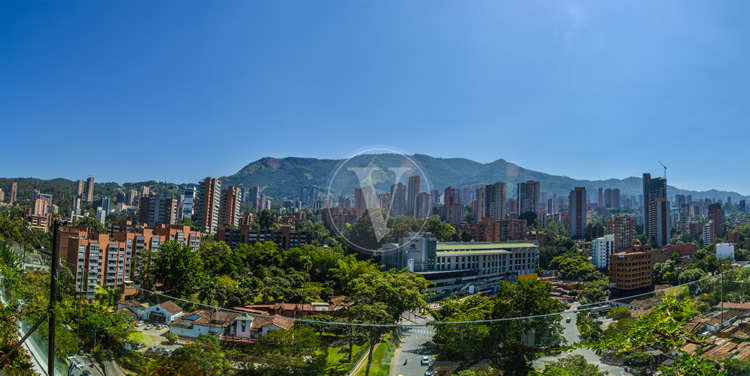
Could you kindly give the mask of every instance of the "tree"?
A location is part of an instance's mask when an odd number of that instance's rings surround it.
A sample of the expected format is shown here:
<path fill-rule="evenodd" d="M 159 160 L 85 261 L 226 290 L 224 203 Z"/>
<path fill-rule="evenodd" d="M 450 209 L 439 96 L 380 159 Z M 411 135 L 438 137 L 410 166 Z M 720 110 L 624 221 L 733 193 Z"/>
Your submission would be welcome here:
<path fill-rule="evenodd" d="M 257 346 L 264 352 L 272 353 L 277 352 L 305 357 L 314 355 L 321 347 L 318 334 L 312 328 L 306 327 L 295 327 L 285 330 L 284 329 L 270 330 L 262 337 Z"/>
<path fill-rule="evenodd" d="M 700 269 L 695 268 L 693 269 L 688 269 L 679 274 L 678 281 L 679 284 L 682 284 L 690 282 L 695 281 L 703 277 L 707 276 L 706 272 Z"/>
<path fill-rule="evenodd" d="M 538 221 L 538 217 L 536 213 L 532 212 L 526 212 L 518 216 L 518 219 L 522 219 L 527 221 L 527 227 L 530 228 L 534 223 Z"/>
<path fill-rule="evenodd" d="M 460 236 L 462 242 L 470 242 L 472 239 L 473 241 L 473 236 L 469 231 L 463 230 L 465 231 L 462 231 Z"/>
<path fill-rule="evenodd" d="M 232 364 L 225 353 L 221 350 L 218 338 L 204 334 L 200 334 L 194 342 L 177 349 L 173 353 L 172 358 L 180 364 L 180 368 L 188 370 L 192 369 L 201 371 L 197 374 L 206 374 L 213 375 L 224 374 L 230 370 Z M 186 374 L 195 374 L 193 370 Z"/>
<path fill-rule="evenodd" d="M 561 279 L 567 279 L 581 281 L 589 281 L 601 278 L 600 274 L 591 263 L 574 254 L 564 254 L 553 259 L 550 263 L 550 269 L 558 269 L 558 273 Z"/>
<path fill-rule="evenodd" d="M 191 248 L 183 244 L 173 241 L 168 241 L 163 243 L 154 264 L 155 279 L 163 284 L 164 290 L 170 292 L 175 296 L 179 298 L 188 298 L 193 292 L 194 287 L 198 287 L 204 277 L 204 271 L 203 262 L 197 252 L 193 252 Z"/>
<path fill-rule="evenodd" d="M 263 209 L 259 214 L 256 221 L 258 224 L 261 230 L 274 229 L 277 225 L 277 218 L 270 209 Z"/>
<path fill-rule="evenodd" d="M 673 358 L 676 362 L 669 366 L 661 366 L 660 368 L 665 375 L 700 375 L 712 374 L 725 375 L 724 371 L 720 372 L 716 365 L 709 360 L 700 356 L 702 349 L 706 345 L 705 339 L 699 336 L 693 331 L 682 326 L 686 323 L 686 317 L 682 313 L 689 310 L 692 303 L 689 298 L 680 300 L 673 296 L 664 296 L 660 304 L 651 311 L 648 315 L 636 318 L 633 325 L 627 327 L 625 331 L 616 334 L 612 336 L 605 336 L 598 340 L 584 342 L 576 346 L 594 349 L 599 353 L 603 350 L 614 349 L 620 354 L 638 349 L 644 346 L 654 346 L 661 349 L 665 352 L 682 348 L 687 343 L 696 344 L 699 350 L 693 355 L 685 353 Z"/>
<path fill-rule="evenodd" d="M 600 370 L 598 366 L 593 364 L 588 363 L 582 355 L 571 355 L 546 365 L 543 372 L 541 373 L 534 371 L 529 374 L 531 376 L 604 376 L 608 374 Z"/>
<path fill-rule="evenodd" d="M 544 316 L 526 320 L 513 320 L 466 324 L 449 324 L 449 322 L 486 320 L 543 315 L 564 311 L 565 305 L 551 297 L 552 285 L 538 280 L 523 279 L 515 283 L 499 282 L 497 295 L 492 299 L 477 294 L 464 298 L 449 298 L 440 302 L 440 307 L 436 313 L 438 321 L 448 324 L 436 326 L 433 341 L 438 354 L 438 360 L 459 362 L 457 371 L 468 369 L 483 359 L 491 360 L 493 366 L 502 370 L 505 375 L 526 375 L 530 370 L 530 363 L 538 357 L 538 346 L 558 346 L 565 341 L 562 335 L 561 317 L 557 315 Z M 535 335 L 533 340 L 525 335 L 533 331 Z"/>
<path fill-rule="evenodd" d="M 165 336 L 169 344 L 176 344 L 178 341 L 178 335 L 174 333 L 170 332 L 171 333 L 167 333 Z"/>
<path fill-rule="evenodd" d="M 626 318 L 631 317 L 631 309 L 625 306 L 616 306 L 618 307 L 614 307 L 607 313 L 607 317 L 611 318 L 615 320 L 620 320 Z"/>
<path fill-rule="evenodd" d="M 447 223 L 442 222 L 438 217 L 434 216 L 428 218 L 425 228 L 425 232 L 431 233 L 435 236 L 438 241 L 445 242 L 453 241 L 454 235 L 457 233 L 454 227 Z"/>
<path fill-rule="evenodd" d="M 75 226 L 82 227 L 87 227 L 92 231 L 101 234 L 107 234 L 107 229 L 103 224 L 93 217 L 79 217 L 75 222 Z"/>

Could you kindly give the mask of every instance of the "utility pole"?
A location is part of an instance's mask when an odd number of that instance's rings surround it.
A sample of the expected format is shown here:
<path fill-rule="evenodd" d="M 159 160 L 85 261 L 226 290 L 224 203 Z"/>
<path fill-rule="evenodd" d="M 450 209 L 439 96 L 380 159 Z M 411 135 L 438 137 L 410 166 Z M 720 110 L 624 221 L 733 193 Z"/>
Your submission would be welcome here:
<path fill-rule="evenodd" d="M 50 272 L 50 290 L 48 314 L 49 320 L 48 325 L 49 323 L 48 364 L 48 375 L 54 375 L 55 351 L 56 308 L 57 302 L 57 276 L 60 253 L 59 245 L 60 220 L 55 220 L 53 227 L 53 233 L 52 256 Z"/>

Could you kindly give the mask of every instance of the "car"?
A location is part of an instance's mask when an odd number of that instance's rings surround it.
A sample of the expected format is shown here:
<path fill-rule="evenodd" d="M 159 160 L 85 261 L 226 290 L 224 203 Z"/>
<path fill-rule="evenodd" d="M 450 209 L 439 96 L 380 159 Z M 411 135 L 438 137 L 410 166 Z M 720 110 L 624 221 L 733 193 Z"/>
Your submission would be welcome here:
<path fill-rule="evenodd" d="M 165 326 L 161 324 L 157 324 L 156 327 L 156 329 L 163 329 Z"/>
<path fill-rule="evenodd" d="M 424 356 L 421 360 L 421 365 L 429 365 L 430 363 L 429 357 L 428 356 Z"/>
<path fill-rule="evenodd" d="M 429 370 L 425 372 L 424 376 L 433 376 L 433 375 L 432 371 Z"/>
<path fill-rule="evenodd" d="M 149 352 L 152 352 L 156 351 L 156 346 L 149 346 L 147 350 L 145 351 Z"/>
<path fill-rule="evenodd" d="M 566 322 L 566 323 L 570 323 L 571 321 L 571 317 L 567 317 Z"/>
<path fill-rule="evenodd" d="M 162 354 L 166 356 L 172 355 L 170 354 L 174 351 L 170 349 L 166 349 L 162 351 Z"/>
<path fill-rule="evenodd" d="M 83 364 L 81 361 L 74 357 L 67 357 L 67 358 L 75 367 L 79 369 L 79 370 L 83 368 Z"/>
<path fill-rule="evenodd" d="M 150 330 L 152 329 L 152 325 L 148 324 L 150 325 L 146 325 L 144 328 L 144 330 Z"/>
<path fill-rule="evenodd" d="M 136 327 L 140 327 L 141 326 L 145 324 L 141 321 L 137 321 L 135 324 Z"/>

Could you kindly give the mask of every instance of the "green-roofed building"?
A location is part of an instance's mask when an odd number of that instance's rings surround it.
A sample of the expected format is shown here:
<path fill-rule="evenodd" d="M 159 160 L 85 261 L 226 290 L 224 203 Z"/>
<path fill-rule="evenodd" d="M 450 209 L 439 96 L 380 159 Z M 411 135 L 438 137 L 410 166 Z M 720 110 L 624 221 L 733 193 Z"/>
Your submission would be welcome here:
<path fill-rule="evenodd" d="M 384 245 L 381 252 L 383 265 L 388 269 L 396 268 L 401 269 L 407 268 L 411 272 L 419 273 L 435 284 L 427 290 L 432 294 L 428 300 L 437 300 L 458 293 L 492 292 L 500 281 L 514 281 L 521 276 L 533 274 L 538 266 L 538 245 L 528 242 L 509 242 L 501 243 L 479 242 L 438 242 L 431 233 L 421 234 L 413 233 L 408 237 L 401 238 L 399 242 Z"/>

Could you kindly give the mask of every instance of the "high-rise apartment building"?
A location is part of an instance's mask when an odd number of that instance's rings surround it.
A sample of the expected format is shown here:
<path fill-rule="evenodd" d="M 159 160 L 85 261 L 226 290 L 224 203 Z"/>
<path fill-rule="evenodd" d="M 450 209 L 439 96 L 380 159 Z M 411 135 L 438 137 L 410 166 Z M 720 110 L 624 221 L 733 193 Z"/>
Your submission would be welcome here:
<path fill-rule="evenodd" d="M 429 217 L 431 213 L 431 209 L 430 194 L 424 192 L 420 192 L 415 199 L 416 203 L 415 204 L 415 209 L 414 218 L 425 218 Z"/>
<path fill-rule="evenodd" d="M 183 201 L 182 204 L 182 219 L 188 218 L 192 219 L 194 214 L 194 209 L 195 201 L 197 193 L 197 187 L 190 185 L 185 188 Z"/>
<path fill-rule="evenodd" d="M 510 216 L 517 217 L 518 215 L 518 204 L 517 200 L 513 199 L 508 199 L 506 216 Z"/>
<path fill-rule="evenodd" d="M 436 189 L 432 189 L 430 192 L 431 197 L 431 201 L 433 205 L 439 205 L 440 203 L 440 198 L 439 191 Z"/>
<path fill-rule="evenodd" d="M 84 197 L 85 187 L 85 181 L 83 180 L 77 180 L 76 185 L 76 193 L 75 195 L 80 198 L 82 198 Z"/>
<path fill-rule="evenodd" d="M 309 202 L 314 208 L 315 209 L 319 209 L 319 207 L 315 207 L 316 203 L 317 201 L 318 203 L 318 188 L 316 187 L 311 187 L 310 190 L 310 198 Z"/>
<path fill-rule="evenodd" d="M 142 186 L 140 190 L 140 197 L 144 197 L 149 195 L 150 193 L 150 187 L 144 186 Z"/>
<path fill-rule="evenodd" d="M 416 199 L 418 194 L 419 195 L 421 191 L 421 179 L 419 175 L 414 175 L 409 178 L 408 185 L 408 195 L 406 203 L 407 205 L 406 215 L 418 218 L 420 218 L 416 216 L 417 208 L 417 204 Z"/>
<path fill-rule="evenodd" d="M 0 191 L 0 202 L 3 202 L 5 197 L 5 194 L 3 190 L 1 188 Z"/>
<path fill-rule="evenodd" d="M 479 187 L 475 189 L 475 200 L 472 204 L 472 213 L 477 221 L 478 221 L 487 216 L 485 211 L 486 207 L 485 187 Z"/>
<path fill-rule="evenodd" d="M 86 201 L 89 202 L 93 202 L 94 192 L 94 177 L 92 176 L 88 178 L 88 180 L 86 190 Z"/>
<path fill-rule="evenodd" d="M 607 235 L 613 235 L 614 247 L 614 252 L 624 252 L 626 248 L 635 244 L 637 239 L 636 228 L 636 219 L 629 216 L 617 216 L 608 221 L 607 222 Z"/>
<path fill-rule="evenodd" d="M 177 200 L 171 197 L 167 197 L 159 195 L 150 194 L 149 196 L 140 198 L 139 217 L 139 223 L 145 223 L 149 227 L 153 227 L 157 224 L 173 225 L 176 224 L 177 204 Z"/>
<path fill-rule="evenodd" d="M 613 190 L 609 188 L 607 188 L 604 193 L 604 198 L 605 196 L 604 202 L 605 208 L 612 208 L 613 206 Z"/>
<path fill-rule="evenodd" d="M 663 198 L 654 198 L 656 199 L 649 204 L 650 231 L 651 237 L 655 239 L 657 247 L 661 247 L 670 243 L 671 237 L 671 227 L 670 202 Z"/>
<path fill-rule="evenodd" d="M 389 215 L 394 217 L 406 214 L 406 187 L 401 183 L 391 185 L 390 193 L 390 206 L 391 210 Z"/>
<path fill-rule="evenodd" d="M 577 187 L 570 192 L 569 199 L 568 219 L 570 224 L 570 233 L 571 237 L 583 238 L 585 235 L 586 221 L 587 223 L 586 190 L 584 187 Z"/>
<path fill-rule="evenodd" d="M 109 214 L 111 206 L 111 201 L 108 197 L 104 197 L 97 200 L 93 201 L 93 207 L 96 211 L 97 208 L 102 208 L 103 212 L 107 214 Z"/>
<path fill-rule="evenodd" d="M 621 206 L 620 193 L 620 189 L 616 188 L 612 190 L 612 207 L 615 208 L 620 208 Z"/>
<path fill-rule="evenodd" d="M 232 186 L 230 186 L 221 192 L 221 202 L 219 222 L 222 225 L 239 226 L 240 212 L 241 193 L 239 188 Z"/>
<path fill-rule="evenodd" d="M 266 209 L 266 204 L 267 200 L 265 194 L 263 193 L 261 193 L 258 199 L 258 203 L 256 211 L 259 212 L 265 209 Z"/>
<path fill-rule="evenodd" d="M 488 217 L 484 217 L 471 227 L 475 242 L 498 242 L 512 240 L 521 240 L 526 238 L 527 232 L 527 224 L 526 220 L 520 219 L 507 218 L 500 221 L 493 221 Z"/>
<path fill-rule="evenodd" d="M 650 234 L 651 228 L 655 229 L 656 225 L 651 223 L 651 217 L 649 207 L 651 203 L 655 201 L 656 198 L 662 198 L 666 200 L 667 196 L 667 181 L 663 178 L 656 178 L 652 179 L 650 173 L 643 173 L 643 197 L 644 231 L 644 235 L 650 238 L 656 234 Z"/>
<path fill-rule="evenodd" d="M 598 191 L 598 207 L 600 208 L 604 208 L 604 199 L 603 188 L 599 188 Z"/>
<path fill-rule="evenodd" d="M 712 230 L 711 244 L 716 236 L 720 237 L 724 235 L 724 212 L 720 203 L 715 203 L 708 206 L 708 220 L 711 224 Z M 708 246 L 708 243 L 704 244 Z"/>
<path fill-rule="evenodd" d="M 259 202 L 260 196 L 260 188 L 257 186 L 251 186 L 253 187 L 249 188 L 249 193 L 243 197 L 244 201 L 247 202 L 251 203 L 254 210 L 258 211 Z"/>
<path fill-rule="evenodd" d="M 457 188 L 449 187 L 445 189 L 444 198 L 445 204 L 444 202 L 443 210 L 446 218 L 446 222 L 451 224 L 455 224 L 462 223 L 464 219 L 463 213 L 464 215 L 463 205 L 460 200 L 460 195 Z"/>
<path fill-rule="evenodd" d="M 300 200 L 302 205 L 307 205 L 308 195 L 307 191 L 307 187 L 302 186 L 300 192 Z"/>
<path fill-rule="evenodd" d="M 493 222 L 505 219 L 506 213 L 507 187 L 504 182 L 498 182 L 490 185 L 486 185 L 484 194 L 485 198 L 485 211 L 484 216 L 492 218 Z"/>
<path fill-rule="evenodd" d="M 196 226 L 211 234 L 218 230 L 221 202 L 221 183 L 219 180 L 209 177 L 199 182 L 193 221 L 194 220 Z"/>
<path fill-rule="evenodd" d="M 351 209 L 351 199 L 347 197 L 343 196 L 339 196 L 339 205 L 338 207 L 343 210 L 347 210 Z"/>
<path fill-rule="evenodd" d="M 367 210 L 368 206 L 372 205 L 373 195 L 373 187 L 368 185 L 360 188 L 355 188 L 355 199 L 354 201 L 355 209 L 360 210 Z"/>
<path fill-rule="evenodd" d="M 740 200 L 739 205 L 739 206 L 738 210 L 741 212 L 746 212 L 747 210 L 746 200 L 742 199 L 744 200 Z M 0 201 L 2 201 L 1 199 Z"/>
<path fill-rule="evenodd" d="M 517 184 L 517 193 L 519 208 L 518 215 L 530 212 L 537 213 L 540 200 L 540 181 L 533 181 L 529 180 L 529 181 Z"/>
<path fill-rule="evenodd" d="M 11 184 L 10 197 L 9 202 L 11 206 L 15 205 L 17 201 L 17 184 L 18 183 L 14 182 Z"/>
<path fill-rule="evenodd" d="M 81 204 L 81 198 L 77 196 L 73 196 L 72 198 L 71 207 L 71 217 L 81 216 L 80 202 Z"/>

